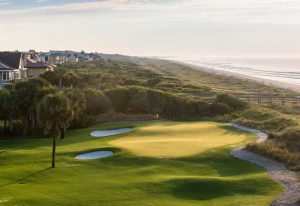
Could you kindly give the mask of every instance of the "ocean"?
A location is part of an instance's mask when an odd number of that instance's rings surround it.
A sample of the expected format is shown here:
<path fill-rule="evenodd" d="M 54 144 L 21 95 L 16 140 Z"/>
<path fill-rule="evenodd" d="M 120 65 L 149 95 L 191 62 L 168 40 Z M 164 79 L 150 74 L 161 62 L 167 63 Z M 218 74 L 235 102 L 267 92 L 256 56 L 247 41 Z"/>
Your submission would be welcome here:
<path fill-rule="evenodd" d="M 237 74 L 260 78 L 285 83 L 287 83 L 291 85 L 300 86 L 300 58 L 291 57 L 289 58 L 171 58 L 174 60 L 203 67 L 214 70 L 226 71 L 235 73 Z"/>

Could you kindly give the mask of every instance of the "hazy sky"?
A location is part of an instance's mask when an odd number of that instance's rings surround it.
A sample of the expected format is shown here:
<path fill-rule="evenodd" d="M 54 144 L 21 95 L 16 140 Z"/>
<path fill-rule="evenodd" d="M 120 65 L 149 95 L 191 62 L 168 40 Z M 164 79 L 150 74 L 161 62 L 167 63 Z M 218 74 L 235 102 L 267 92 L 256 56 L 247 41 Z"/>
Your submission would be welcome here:
<path fill-rule="evenodd" d="M 300 0 L 93 0 L 0 0 L 0 50 L 23 50 L 34 49 L 38 50 L 61 49 L 96 51 L 108 53 L 118 53 L 135 55 L 174 56 L 300 56 Z"/>

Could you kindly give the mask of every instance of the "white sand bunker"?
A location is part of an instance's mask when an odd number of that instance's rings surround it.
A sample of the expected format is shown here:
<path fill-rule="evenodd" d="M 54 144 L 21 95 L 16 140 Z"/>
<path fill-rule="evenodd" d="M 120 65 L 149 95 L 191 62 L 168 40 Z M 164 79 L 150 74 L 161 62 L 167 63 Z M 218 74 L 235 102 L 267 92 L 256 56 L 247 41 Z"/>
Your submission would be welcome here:
<path fill-rule="evenodd" d="M 127 133 L 133 130 L 134 129 L 128 128 L 123 128 L 121 129 L 113 130 L 109 130 L 95 131 L 90 134 L 93 137 L 104 137 L 111 136 L 119 134 Z"/>
<path fill-rule="evenodd" d="M 108 157 L 113 155 L 113 152 L 111 151 L 95 151 L 97 152 L 92 152 L 84 154 L 79 155 L 74 158 L 81 160 L 85 160 L 98 159 Z"/>

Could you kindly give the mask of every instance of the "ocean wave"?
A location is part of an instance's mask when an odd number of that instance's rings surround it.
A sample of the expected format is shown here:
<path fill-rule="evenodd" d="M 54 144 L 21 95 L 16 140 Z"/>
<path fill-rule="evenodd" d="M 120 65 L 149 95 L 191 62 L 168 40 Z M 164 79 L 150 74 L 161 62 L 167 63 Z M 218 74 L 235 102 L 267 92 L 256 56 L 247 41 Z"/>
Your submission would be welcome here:
<path fill-rule="evenodd" d="M 279 60 L 272 62 L 272 60 L 265 59 L 256 59 L 252 62 L 248 58 L 247 61 L 241 63 L 241 59 L 237 59 L 236 61 L 232 60 L 212 60 L 208 61 L 202 60 L 185 60 L 181 59 L 180 61 L 187 63 L 192 64 L 210 69 L 231 72 L 239 74 L 244 75 L 267 79 L 293 84 L 300 85 L 300 59 L 295 60 L 291 61 L 288 57 L 287 59 L 280 59 L 280 65 L 278 65 Z M 265 61 L 269 63 L 269 65 L 265 65 Z M 281 66 L 285 64 L 290 66 Z M 259 60 L 263 63 L 260 64 Z"/>

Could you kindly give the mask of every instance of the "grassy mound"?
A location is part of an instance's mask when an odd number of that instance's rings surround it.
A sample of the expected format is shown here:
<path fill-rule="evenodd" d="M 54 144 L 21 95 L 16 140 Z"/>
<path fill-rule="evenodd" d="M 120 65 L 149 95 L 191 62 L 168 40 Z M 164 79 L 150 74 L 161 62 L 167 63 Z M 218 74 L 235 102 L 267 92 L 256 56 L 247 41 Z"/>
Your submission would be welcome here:
<path fill-rule="evenodd" d="M 58 141 L 57 169 L 49 169 L 51 147 L 51 139 L 34 139 L 2 140 L 0 148 L 0 204 L 6 206 L 21 205 L 40 206 L 56 205 L 69 206 L 79 205 L 86 206 L 118 206 L 122 205 L 138 206 L 142 205 L 151 206 L 200 206 L 220 205 L 267 206 L 280 194 L 281 188 L 277 183 L 273 182 L 263 169 L 255 165 L 233 158 L 229 152 L 231 148 L 225 140 L 221 145 L 222 137 L 229 139 L 229 135 L 234 140 L 229 144 L 245 143 L 249 140 L 253 139 L 253 135 L 233 129 L 220 127 L 220 125 L 212 123 L 181 123 L 159 122 L 147 122 L 149 123 L 114 124 L 68 132 L 65 139 Z M 220 142 L 214 146 L 199 146 L 205 148 L 202 152 L 195 151 L 193 156 L 184 154 L 179 158 L 165 158 L 143 157 L 131 153 L 111 145 L 112 142 L 129 138 L 147 138 L 151 139 L 151 135 L 158 140 L 158 136 L 180 138 L 184 140 L 185 136 L 194 140 L 197 138 Z M 94 130 L 124 128 L 122 127 L 135 127 L 136 132 L 104 138 L 96 139 L 89 137 L 89 133 Z M 87 152 L 97 150 L 111 150 L 116 154 L 108 158 L 86 161 L 75 160 L 74 156 Z M 181 146 L 190 145 L 188 141 L 181 141 Z M 160 128 L 165 128 L 161 132 Z"/>

